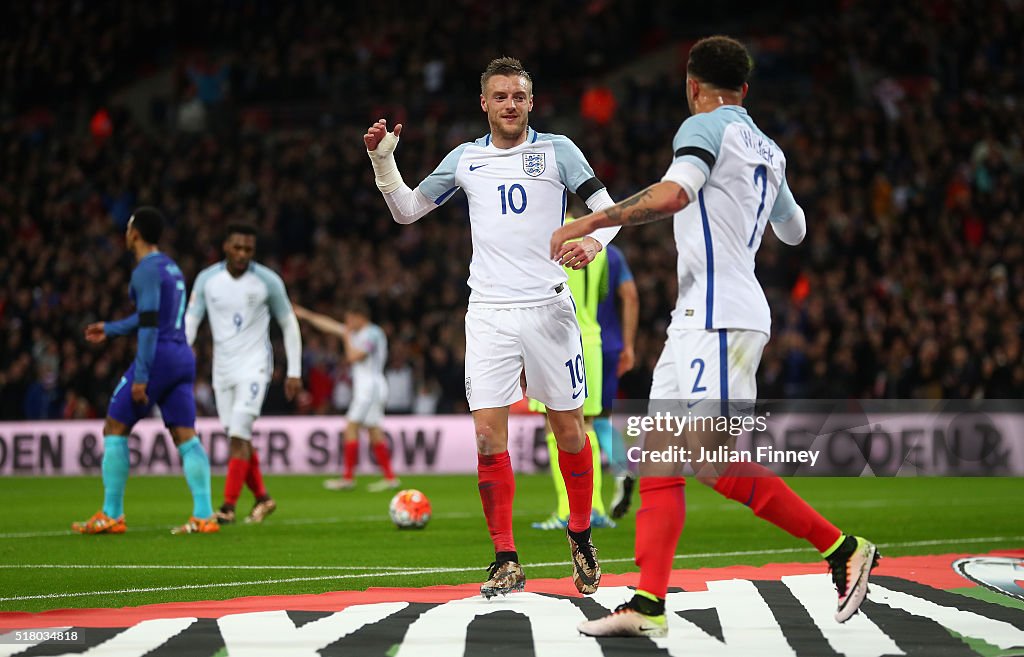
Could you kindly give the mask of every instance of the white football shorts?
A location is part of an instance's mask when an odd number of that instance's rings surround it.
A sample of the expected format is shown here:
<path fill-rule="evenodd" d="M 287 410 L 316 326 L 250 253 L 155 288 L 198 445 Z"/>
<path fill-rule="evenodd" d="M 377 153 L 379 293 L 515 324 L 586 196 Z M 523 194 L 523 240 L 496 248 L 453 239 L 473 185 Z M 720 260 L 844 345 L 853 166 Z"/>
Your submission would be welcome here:
<path fill-rule="evenodd" d="M 466 343 L 465 380 L 466 396 L 471 410 L 509 406 L 521 399 L 520 375 L 524 370 L 527 386 L 526 395 L 543 403 L 547 408 L 559 411 L 573 410 L 581 407 L 588 393 L 600 396 L 601 390 L 588 391 L 580 332 L 571 295 L 566 290 L 555 302 L 539 306 L 518 307 L 482 306 L 471 303 L 466 316 Z"/>
<path fill-rule="evenodd" d="M 724 400 L 746 401 L 757 400 L 756 374 L 768 336 L 760 331 L 742 330 L 725 330 L 676 329 L 670 328 L 665 346 L 654 370 L 650 400 L 684 400 L 690 409 L 716 415 L 723 407 L 720 402 Z"/>
<path fill-rule="evenodd" d="M 219 419 L 229 436 L 247 440 L 251 440 L 253 424 L 260 414 L 269 384 L 262 374 L 247 380 L 243 376 L 233 381 L 214 381 L 215 400 Z"/>
<path fill-rule="evenodd" d="M 384 411 L 387 398 L 387 380 L 382 376 L 378 378 L 367 382 L 359 381 L 354 383 L 353 390 L 353 396 L 346 417 L 349 422 L 370 428 L 375 428 L 380 426 L 384 416 Z"/>

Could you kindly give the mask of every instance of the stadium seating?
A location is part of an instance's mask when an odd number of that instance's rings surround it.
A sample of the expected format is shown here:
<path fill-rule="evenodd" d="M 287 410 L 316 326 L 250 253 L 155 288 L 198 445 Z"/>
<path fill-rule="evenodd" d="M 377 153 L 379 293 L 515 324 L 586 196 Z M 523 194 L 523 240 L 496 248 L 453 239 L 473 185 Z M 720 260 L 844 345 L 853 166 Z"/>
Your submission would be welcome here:
<path fill-rule="evenodd" d="M 670 161 L 669 140 L 686 113 L 677 66 L 698 28 L 747 36 L 758 62 L 747 103 L 753 116 L 787 153 L 789 183 L 808 214 L 808 238 L 797 250 L 766 236 L 757 267 L 773 308 L 773 333 L 759 373 L 761 397 L 1024 397 L 1024 117 L 1023 15 L 998 2 L 980 14 L 959 3 L 933 3 L 918 12 L 874 2 L 841 3 L 844 12 L 814 2 L 767 35 L 755 15 L 740 20 L 704 7 L 694 22 L 679 3 L 580 3 L 572 13 L 552 0 L 491 12 L 464 1 L 456 20 L 448 3 L 428 2 L 412 17 L 384 3 L 362 16 L 344 15 L 330 4 L 182 3 L 142 7 L 129 3 L 14 3 L 0 48 L 5 90 L 0 129 L 0 419 L 97 417 L 134 350 L 126 339 L 95 350 L 80 339 L 87 322 L 128 314 L 125 291 L 131 263 L 120 238 L 133 205 L 158 204 L 174 222 L 164 241 L 189 278 L 219 255 L 220 229 L 231 219 L 249 219 L 262 227 L 259 258 L 282 272 L 295 301 L 335 314 L 349 297 L 364 296 L 394 345 L 392 366 L 413 388 L 401 410 L 464 411 L 462 363 L 469 232 L 460 198 L 411 228 L 394 225 L 378 194 L 358 138 L 377 116 L 408 123 L 397 156 L 408 183 L 415 184 L 453 146 L 487 131 L 475 97 L 479 71 L 492 54 L 522 57 L 536 80 L 535 128 L 573 135 L 617 200 L 660 177 Z M 631 230 L 617 240 L 632 265 L 642 299 L 637 369 L 623 381 L 623 395 L 644 398 L 675 294 L 675 255 L 667 222 Z M 264 413 L 335 412 L 344 402 L 345 371 L 337 343 L 307 333 L 304 372 L 310 394 L 294 406 L 272 389 Z M 608 81 L 617 99 L 612 119 L 597 125 L 581 117 L 579 100 L 586 88 Z M 141 109 L 130 101 L 162 74 L 171 82 Z M 616 74 L 646 57 L 661 63 L 643 75 Z M 199 348 L 200 378 L 209 381 L 209 340 Z M 519 26 L 545 22 L 543 38 Z M 212 413 L 209 390 L 199 391 L 200 406 Z"/>

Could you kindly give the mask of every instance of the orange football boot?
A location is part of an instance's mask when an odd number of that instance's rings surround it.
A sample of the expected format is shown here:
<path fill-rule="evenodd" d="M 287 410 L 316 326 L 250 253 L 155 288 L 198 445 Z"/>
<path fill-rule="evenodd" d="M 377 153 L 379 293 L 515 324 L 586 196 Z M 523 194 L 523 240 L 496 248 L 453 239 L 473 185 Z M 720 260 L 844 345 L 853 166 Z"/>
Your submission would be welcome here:
<path fill-rule="evenodd" d="M 193 516 L 186 524 L 171 530 L 172 534 L 210 533 L 216 533 L 220 531 L 220 526 L 215 515 L 205 519 L 197 518 Z"/>
<path fill-rule="evenodd" d="M 101 510 L 94 514 L 91 518 L 85 521 L 72 523 L 72 529 L 77 532 L 83 534 L 122 534 L 126 532 L 126 527 L 125 518 L 123 515 L 116 519 L 109 517 Z"/>

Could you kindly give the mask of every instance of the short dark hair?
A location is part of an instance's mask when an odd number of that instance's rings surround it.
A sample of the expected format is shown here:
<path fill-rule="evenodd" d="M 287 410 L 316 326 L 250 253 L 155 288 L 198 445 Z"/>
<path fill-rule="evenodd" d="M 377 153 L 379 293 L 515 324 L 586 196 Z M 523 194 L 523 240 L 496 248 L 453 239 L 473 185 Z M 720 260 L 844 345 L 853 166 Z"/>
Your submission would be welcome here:
<path fill-rule="evenodd" d="M 371 316 L 369 307 L 367 303 L 360 299 L 347 302 L 345 313 L 351 313 L 360 315 L 369 319 Z"/>
<path fill-rule="evenodd" d="M 136 209 L 133 213 L 130 219 L 131 225 L 139 234 L 144 241 L 153 245 L 158 244 L 161 237 L 165 222 L 163 214 L 159 210 L 154 207 L 148 206 L 143 206 Z"/>
<path fill-rule="evenodd" d="M 740 91 L 748 79 L 753 67 L 752 60 L 745 46 L 735 39 L 725 36 L 712 36 L 701 39 L 691 48 L 687 65 L 687 74 L 692 77 L 721 89 Z"/>
<path fill-rule="evenodd" d="M 233 234 L 250 235 L 254 237 L 258 234 L 255 226 L 247 223 L 237 222 L 232 222 L 226 227 L 225 238 L 226 239 L 230 238 Z"/>
<path fill-rule="evenodd" d="M 490 62 L 482 73 L 480 80 L 482 94 L 486 93 L 486 82 L 492 77 L 496 75 L 509 76 L 521 76 L 526 78 L 529 84 L 529 89 L 532 94 L 532 77 L 524 67 L 520 60 L 512 57 L 504 56 L 495 59 Z"/>

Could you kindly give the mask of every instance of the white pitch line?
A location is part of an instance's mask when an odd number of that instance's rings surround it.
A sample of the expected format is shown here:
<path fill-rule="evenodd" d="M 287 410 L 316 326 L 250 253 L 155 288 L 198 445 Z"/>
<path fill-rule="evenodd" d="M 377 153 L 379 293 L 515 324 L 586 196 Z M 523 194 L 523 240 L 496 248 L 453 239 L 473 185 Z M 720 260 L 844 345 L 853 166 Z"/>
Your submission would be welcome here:
<path fill-rule="evenodd" d="M 289 518 L 275 519 L 272 525 L 280 525 L 295 526 L 360 522 L 387 521 L 386 513 L 360 516 L 341 516 L 318 518 Z M 914 500 L 867 499 L 816 503 L 815 507 L 832 509 L 853 508 L 885 508 L 893 506 L 912 506 L 919 503 Z M 9 539 L 40 538 L 78 535 L 70 530 L 53 530 L 51 531 L 0 533 L 0 540 Z M 730 502 L 716 504 L 687 504 L 688 511 L 738 511 L 746 507 Z M 972 498 L 945 502 L 945 506 L 984 506 L 996 501 L 1006 501 L 1002 498 Z M 475 518 L 483 515 L 478 512 L 452 512 L 435 514 L 431 517 L 438 520 Z M 132 534 L 170 531 L 171 525 L 131 527 Z M 548 512 L 537 510 L 516 511 L 515 517 L 521 519 L 526 516 L 543 515 Z M 240 528 L 250 525 L 239 524 Z"/>
<path fill-rule="evenodd" d="M 369 522 L 378 521 L 385 522 L 389 521 L 388 515 L 382 514 L 358 516 L 346 516 L 319 518 L 296 518 L 275 519 L 272 526 L 283 525 L 291 526 L 300 525 L 335 524 L 354 522 Z M 78 536 L 77 532 L 70 530 L 63 530 L 28 532 L 0 533 L 0 540 L 7 539 L 37 538 L 63 536 Z M 132 534 L 155 532 L 169 532 L 173 525 L 152 526 L 129 526 L 129 530 Z M 479 513 L 451 512 L 452 513 L 433 514 L 431 519 L 465 519 L 483 515 Z M 237 527 L 249 527 L 253 526 L 240 522 Z"/>
<path fill-rule="evenodd" d="M 378 515 L 333 517 L 327 518 L 314 518 L 296 519 L 288 518 L 273 522 L 274 525 L 301 525 L 332 524 L 357 521 L 360 522 L 370 522 L 378 520 L 389 520 L 387 514 L 376 514 Z M 464 512 L 449 512 L 451 513 L 432 514 L 431 519 L 462 519 L 475 518 L 483 515 L 479 512 L 472 513 Z"/>
<path fill-rule="evenodd" d="M 66 598 L 140 593 L 237 587 L 242 586 L 280 584 L 300 582 L 338 580 L 345 579 L 420 574 L 428 574 L 463 571 L 468 569 L 458 568 L 451 569 L 445 568 L 435 568 L 416 571 L 400 571 L 333 575 L 316 577 L 301 577 L 247 581 L 155 587 L 133 588 L 114 590 L 67 593 L 57 593 L 21 596 L 4 597 L 0 598 L 0 602 L 17 601 L 39 599 L 61 599 Z"/>
<path fill-rule="evenodd" d="M 41 599 L 58 599 L 94 596 L 236 587 L 243 586 L 284 584 L 289 583 L 400 576 L 409 576 L 463 572 L 483 570 L 481 566 L 466 567 L 443 567 L 408 570 L 391 569 L 385 572 L 330 575 L 315 577 L 299 577 L 250 581 L 138 588 L 102 591 L 42 594 L 22 596 L 0 597 L 0 602 L 6 602 Z M 984 537 L 943 539 L 882 543 L 876 545 L 881 548 L 914 547 L 933 545 L 951 545 L 994 542 L 1015 542 L 1024 541 L 1024 536 L 1006 537 Z M 784 554 L 799 552 L 814 552 L 813 548 L 782 548 L 759 550 L 695 553 L 675 555 L 674 559 L 683 559 Z M 525 568 L 559 567 L 564 566 L 565 562 L 524 563 Z M 602 559 L 602 563 L 613 563 L 632 562 L 632 558 Z"/>

